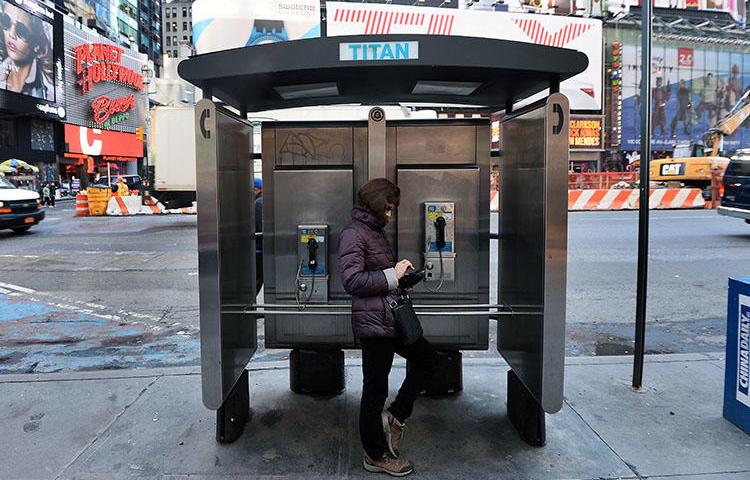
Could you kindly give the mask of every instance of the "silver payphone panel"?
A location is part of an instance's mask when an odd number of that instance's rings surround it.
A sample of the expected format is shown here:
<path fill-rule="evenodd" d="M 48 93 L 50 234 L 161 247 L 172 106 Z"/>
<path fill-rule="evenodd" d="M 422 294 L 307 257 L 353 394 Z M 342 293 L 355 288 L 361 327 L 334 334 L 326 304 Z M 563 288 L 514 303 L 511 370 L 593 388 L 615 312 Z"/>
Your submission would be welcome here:
<path fill-rule="evenodd" d="M 516 311 L 525 311 L 523 316 L 512 316 L 505 321 L 498 322 L 498 350 L 547 413 L 557 412 L 562 407 L 564 378 L 565 328 L 567 246 L 567 204 L 568 132 L 569 109 L 567 97 L 556 93 L 547 98 L 545 102 L 502 120 L 502 129 L 504 149 L 501 161 L 502 176 L 501 237 L 499 252 L 499 298 Z"/>
<path fill-rule="evenodd" d="M 454 281 L 455 277 L 455 204 L 451 202 L 425 202 L 424 207 L 425 249 L 424 257 L 425 275 L 425 281 Z"/>
<path fill-rule="evenodd" d="M 297 229 L 298 249 L 297 256 L 298 272 L 296 277 L 297 297 L 298 304 L 303 305 L 310 303 L 328 303 L 328 283 L 329 279 L 328 270 L 328 256 L 327 225 L 300 225 Z"/>

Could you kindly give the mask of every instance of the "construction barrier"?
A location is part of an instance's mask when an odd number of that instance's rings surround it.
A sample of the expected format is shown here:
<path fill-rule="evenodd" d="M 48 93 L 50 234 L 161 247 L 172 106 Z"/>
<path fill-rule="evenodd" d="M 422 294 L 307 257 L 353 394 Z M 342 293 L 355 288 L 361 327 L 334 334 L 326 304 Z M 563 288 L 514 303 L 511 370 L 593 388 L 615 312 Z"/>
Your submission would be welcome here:
<path fill-rule="evenodd" d="M 568 211 L 613 210 L 634 210 L 639 208 L 639 190 L 633 189 L 610 189 L 598 190 L 568 190 Z M 706 203 L 703 198 L 701 190 L 696 188 L 665 188 L 661 189 L 651 189 L 649 199 L 649 209 L 679 209 L 704 208 Z"/>
<path fill-rule="evenodd" d="M 106 214 L 109 201 L 112 195 L 111 189 L 107 187 L 101 187 L 93 185 L 87 189 L 88 204 L 89 208 L 89 214 L 93 216 L 102 216 Z"/>
<path fill-rule="evenodd" d="M 142 196 L 113 196 L 110 200 L 107 209 L 107 215 L 112 216 L 150 215 L 167 213 L 161 204 L 156 202 L 152 199 L 148 199 L 144 202 Z"/>
<path fill-rule="evenodd" d="M 634 188 L 639 179 L 639 172 L 590 172 L 588 173 L 568 173 L 568 190 L 575 190 L 579 189 L 583 190 L 607 190 L 613 188 Z"/>
<path fill-rule="evenodd" d="M 76 216 L 85 216 L 89 215 L 88 196 L 84 193 L 80 193 L 76 195 Z"/>

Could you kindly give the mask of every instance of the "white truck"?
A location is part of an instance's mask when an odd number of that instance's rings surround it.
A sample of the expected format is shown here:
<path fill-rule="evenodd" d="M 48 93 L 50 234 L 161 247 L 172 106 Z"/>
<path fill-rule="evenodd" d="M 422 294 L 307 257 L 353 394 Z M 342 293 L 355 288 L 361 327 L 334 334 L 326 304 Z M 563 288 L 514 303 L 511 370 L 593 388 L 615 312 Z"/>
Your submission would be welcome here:
<path fill-rule="evenodd" d="M 195 116 L 193 107 L 176 107 L 160 106 L 152 108 L 151 113 L 150 135 L 148 141 L 149 162 L 154 168 L 153 188 L 151 194 L 167 208 L 189 207 L 196 198 Z"/>

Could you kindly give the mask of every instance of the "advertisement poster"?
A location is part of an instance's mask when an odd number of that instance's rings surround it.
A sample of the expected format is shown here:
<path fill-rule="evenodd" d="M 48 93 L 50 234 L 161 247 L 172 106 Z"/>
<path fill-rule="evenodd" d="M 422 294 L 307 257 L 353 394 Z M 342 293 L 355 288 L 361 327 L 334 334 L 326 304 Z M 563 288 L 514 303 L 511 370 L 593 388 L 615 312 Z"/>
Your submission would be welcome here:
<path fill-rule="evenodd" d="M 145 126 L 148 108 L 148 96 L 143 80 L 143 68 L 147 62 L 147 56 L 136 51 L 124 49 L 103 36 L 76 28 L 71 22 L 66 21 L 64 28 L 64 40 L 66 68 L 65 75 L 66 108 L 67 114 L 66 122 L 86 127 L 110 130 L 132 132 L 137 128 Z"/>
<path fill-rule="evenodd" d="M 0 38 L 0 108 L 20 112 L 39 115 L 60 120 L 65 116 L 64 103 L 65 94 L 63 86 L 62 41 L 62 16 L 44 5 L 35 1 L 0 0 L 0 27 L 2 31 Z"/>
<path fill-rule="evenodd" d="M 601 20 L 562 16 L 448 9 L 359 3 L 327 2 L 327 36 L 355 35 L 406 34 L 451 35 L 500 39 L 572 49 L 585 53 L 590 61 L 586 71 L 562 83 L 560 91 L 569 98 L 571 110 L 602 110 L 602 24 Z"/>
<path fill-rule="evenodd" d="M 726 46 L 709 46 L 692 48 L 655 44 L 652 48 L 651 74 L 652 78 L 652 147 L 658 151 L 672 151 L 676 143 L 701 142 L 704 134 L 732 110 L 750 85 L 750 53 L 728 50 Z M 623 50 L 622 150 L 638 150 L 640 143 L 640 47 L 625 43 Z M 728 154 L 739 148 L 750 146 L 750 131 L 747 120 L 732 136 L 725 137 L 724 148 Z"/>
<path fill-rule="evenodd" d="M 198 54 L 281 41 L 320 37 L 320 2 L 316 0 L 269 0 L 259 1 L 237 0 L 196 0 L 193 4 L 193 44 Z"/>

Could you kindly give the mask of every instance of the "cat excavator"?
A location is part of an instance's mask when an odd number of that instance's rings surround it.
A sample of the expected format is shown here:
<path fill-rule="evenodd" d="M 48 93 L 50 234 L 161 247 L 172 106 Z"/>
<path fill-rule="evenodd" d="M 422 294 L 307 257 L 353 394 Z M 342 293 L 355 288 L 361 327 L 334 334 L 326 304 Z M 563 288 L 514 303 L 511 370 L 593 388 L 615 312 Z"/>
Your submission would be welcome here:
<path fill-rule="evenodd" d="M 711 186 L 713 172 L 717 172 L 721 177 L 729 162 L 729 158 L 722 156 L 723 150 L 724 137 L 732 135 L 750 115 L 750 90 L 747 90 L 730 112 L 717 122 L 716 126 L 709 129 L 702 137 L 703 142 L 691 145 L 676 145 L 672 157 L 650 161 L 650 177 L 653 182 L 679 182 L 687 187 L 694 187 L 705 189 Z"/>

